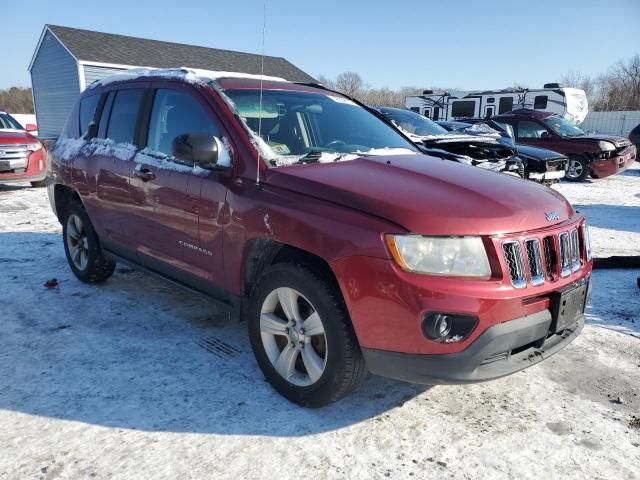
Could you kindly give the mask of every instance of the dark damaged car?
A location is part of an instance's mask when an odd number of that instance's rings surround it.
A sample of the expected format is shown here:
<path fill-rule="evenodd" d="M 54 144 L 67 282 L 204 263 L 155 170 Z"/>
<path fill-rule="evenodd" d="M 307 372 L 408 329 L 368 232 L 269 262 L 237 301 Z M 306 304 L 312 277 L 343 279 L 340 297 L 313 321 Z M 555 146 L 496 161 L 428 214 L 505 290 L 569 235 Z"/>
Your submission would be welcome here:
<path fill-rule="evenodd" d="M 533 146 L 515 143 L 513 130 L 511 126 L 490 120 L 484 119 L 467 119 L 464 121 L 448 121 L 436 122 L 449 131 L 460 132 L 468 131 L 471 126 L 479 123 L 489 125 L 491 128 L 500 132 L 502 137 L 501 141 L 507 145 L 513 146 L 517 149 L 518 155 L 522 162 L 524 168 L 524 172 L 521 176 L 524 178 L 548 185 L 556 183 L 565 177 L 569 161 L 568 157 L 560 153 L 550 150 Z"/>
<path fill-rule="evenodd" d="M 518 157 L 515 147 L 502 142 L 499 133 L 494 130 L 478 127 L 476 132 L 452 133 L 431 120 L 417 113 L 407 110 L 387 107 L 375 108 L 380 113 L 391 123 L 414 142 L 424 153 L 433 156 L 479 167 L 488 170 L 499 172 L 511 171 L 519 175 L 523 173 L 522 163 Z"/>

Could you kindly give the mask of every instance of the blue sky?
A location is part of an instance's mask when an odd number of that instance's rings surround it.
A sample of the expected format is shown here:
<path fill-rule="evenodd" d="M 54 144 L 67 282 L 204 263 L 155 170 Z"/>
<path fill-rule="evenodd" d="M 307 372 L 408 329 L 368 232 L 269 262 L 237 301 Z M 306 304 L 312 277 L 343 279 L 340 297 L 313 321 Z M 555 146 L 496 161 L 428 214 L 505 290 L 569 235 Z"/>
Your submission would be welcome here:
<path fill-rule="evenodd" d="M 284 57 L 312 75 L 323 74 L 331 79 L 342 71 L 357 71 L 372 87 L 443 86 L 467 89 L 502 88 L 516 82 L 534 87 L 559 79 L 570 70 L 591 74 L 601 73 L 619 59 L 627 58 L 640 51 L 640 0 L 581 0 L 518 2 L 503 0 L 477 2 L 469 0 L 445 1 L 336 1 L 312 2 L 280 0 L 267 0 L 266 54 Z M 67 0 L 32 0 L 25 2 L 10 0 L 0 10 L 2 29 L 2 70 L 0 74 L 0 88 L 31 85 L 27 68 L 44 23 L 48 23 L 177 42 L 259 53 L 261 46 L 263 0 L 239 0 L 231 3 L 212 0 L 155 1 L 113 0 L 82 2 Z"/>

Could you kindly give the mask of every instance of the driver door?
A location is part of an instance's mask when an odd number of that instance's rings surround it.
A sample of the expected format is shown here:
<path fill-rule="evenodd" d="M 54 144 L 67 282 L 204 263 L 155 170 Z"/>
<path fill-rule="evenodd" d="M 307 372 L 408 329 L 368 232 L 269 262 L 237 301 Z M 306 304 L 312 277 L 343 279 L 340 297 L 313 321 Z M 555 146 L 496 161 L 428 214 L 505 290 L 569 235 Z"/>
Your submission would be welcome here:
<path fill-rule="evenodd" d="M 188 86 L 176 84 L 168 88 L 161 84 L 153 84 L 147 104 L 148 127 L 143 129 L 146 133 L 146 147 L 135 156 L 131 179 L 131 189 L 137 214 L 135 223 L 139 262 L 149 268 L 192 285 L 195 277 L 202 277 L 202 270 L 214 270 L 219 272 L 220 252 L 217 248 L 214 256 L 214 247 L 204 248 L 200 245 L 199 234 L 200 197 L 203 179 L 210 174 L 202 169 L 194 169 L 194 165 L 175 157 L 172 146 L 174 139 L 181 134 L 196 133 L 219 135 L 219 131 L 203 105 Z"/>

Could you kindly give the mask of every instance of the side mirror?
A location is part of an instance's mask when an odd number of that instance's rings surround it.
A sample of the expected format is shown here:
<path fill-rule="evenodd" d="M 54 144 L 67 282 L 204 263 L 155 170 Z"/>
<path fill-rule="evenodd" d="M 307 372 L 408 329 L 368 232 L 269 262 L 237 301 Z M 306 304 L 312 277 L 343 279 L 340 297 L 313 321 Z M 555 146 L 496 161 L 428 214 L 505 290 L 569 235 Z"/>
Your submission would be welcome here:
<path fill-rule="evenodd" d="M 545 130 L 541 132 L 540 137 L 542 139 L 547 139 L 551 138 L 551 136 L 549 132 Z"/>
<path fill-rule="evenodd" d="M 32 132 L 37 130 L 37 126 L 34 124 L 26 124 L 26 126 L 25 127 L 27 132 Z"/>
<path fill-rule="evenodd" d="M 198 133 L 178 135 L 172 142 L 172 154 L 176 159 L 184 162 L 193 163 L 203 168 L 212 169 L 229 168 L 231 163 L 228 155 L 222 143 L 216 136 Z M 219 163 L 221 159 L 226 161 Z"/>

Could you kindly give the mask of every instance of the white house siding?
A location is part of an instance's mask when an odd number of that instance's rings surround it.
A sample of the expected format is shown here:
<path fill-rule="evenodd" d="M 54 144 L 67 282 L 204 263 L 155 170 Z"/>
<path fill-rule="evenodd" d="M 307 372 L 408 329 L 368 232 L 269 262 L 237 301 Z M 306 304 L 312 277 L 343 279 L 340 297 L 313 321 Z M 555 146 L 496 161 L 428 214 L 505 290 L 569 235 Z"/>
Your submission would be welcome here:
<path fill-rule="evenodd" d="M 108 76 L 134 67 L 127 67 L 119 68 L 100 66 L 86 64 L 82 66 L 84 74 L 85 86 L 88 86 L 95 81 L 100 80 Z"/>
<path fill-rule="evenodd" d="M 585 120 L 580 126 L 585 132 L 594 133 L 628 136 L 631 130 L 640 124 L 640 111 L 611 111 L 607 112 L 589 112 Z"/>
<path fill-rule="evenodd" d="M 34 60 L 31 70 L 31 75 L 35 109 L 40 137 L 45 138 L 57 138 L 61 131 L 80 91 L 77 64 L 75 59 L 48 30 L 44 36 L 39 50 Z"/>

